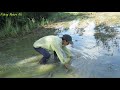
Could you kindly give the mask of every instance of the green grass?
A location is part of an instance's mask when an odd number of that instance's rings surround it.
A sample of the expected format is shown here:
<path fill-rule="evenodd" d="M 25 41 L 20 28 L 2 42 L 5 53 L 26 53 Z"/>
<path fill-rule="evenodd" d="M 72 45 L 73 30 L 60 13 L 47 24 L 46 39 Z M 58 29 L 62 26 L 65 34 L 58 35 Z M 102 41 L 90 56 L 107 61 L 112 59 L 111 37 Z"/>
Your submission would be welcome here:
<path fill-rule="evenodd" d="M 25 22 L 26 23 L 21 26 L 19 24 L 15 24 L 14 22 L 14 26 L 11 18 L 10 20 L 9 16 L 6 20 L 6 23 L 4 27 L 2 29 L 0 33 L 0 39 L 9 38 L 7 37 L 12 37 L 25 36 L 25 35 L 30 33 L 36 28 L 40 27 L 44 27 L 46 25 L 59 22 L 65 22 L 70 21 L 75 19 L 79 19 L 82 20 L 83 18 L 86 19 L 90 16 L 89 15 L 88 13 L 76 12 L 58 12 L 51 15 L 51 16 L 45 19 L 46 18 L 42 18 L 39 20 L 35 21 L 34 19 L 30 20 L 25 19 L 25 17 L 22 18 L 23 20 L 19 20 L 22 24 L 23 21 Z M 26 21 L 24 21 L 24 20 L 28 20 Z M 64 23 L 64 24 L 68 25 L 65 23 Z"/>
<path fill-rule="evenodd" d="M 59 22 L 64 21 L 62 22 L 66 21 L 70 21 L 76 19 L 81 19 L 79 20 L 91 18 L 89 16 L 89 13 L 85 12 L 60 12 L 53 14 L 50 18 L 49 16 L 49 20 L 53 22 Z"/>
<path fill-rule="evenodd" d="M 32 32 L 32 31 L 40 26 L 43 26 L 49 23 L 49 21 L 48 20 L 43 18 L 40 22 L 34 22 L 30 20 L 24 25 L 21 27 L 18 25 L 17 24 L 15 25 L 12 24 L 12 20 L 8 18 L 6 21 L 6 23 L 4 27 L 3 29 L 2 27 L 2 31 L 0 33 L 0 39 L 4 39 L 9 37 L 13 37 L 24 36 L 27 34 Z"/>

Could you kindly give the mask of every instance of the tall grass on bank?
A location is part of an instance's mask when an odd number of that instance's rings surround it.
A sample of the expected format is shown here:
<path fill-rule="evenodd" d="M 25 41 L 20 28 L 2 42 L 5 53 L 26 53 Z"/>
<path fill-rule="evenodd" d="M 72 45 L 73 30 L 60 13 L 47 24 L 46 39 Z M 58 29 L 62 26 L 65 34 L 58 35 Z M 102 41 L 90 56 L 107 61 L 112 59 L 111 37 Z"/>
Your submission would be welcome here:
<path fill-rule="evenodd" d="M 21 26 L 18 24 L 17 23 L 13 25 L 12 19 L 7 18 L 6 21 L 6 22 L 3 28 L 1 29 L 0 34 L 0 39 L 4 38 L 2 39 L 10 37 L 15 37 L 19 36 L 24 35 L 31 32 L 33 30 L 38 27 L 46 25 L 52 22 L 52 19 L 50 22 L 50 19 L 41 18 L 40 20 L 36 21 L 33 19 L 32 20 L 28 19 L 25 24 L 26 25 Z"/>
<path fill-rule="evenodd" d="M 49 24 L 55 23 L 61 21 L 66 21 L 64 20 L 68 21 L 66 20 L 70 21 L 73 20 L 77 17 L 79 17 L 83 14 L 81 12 L 79 16 L 79 13 L 68 13 L 62 12 L 58 12 L 56 13 L 51 14 L 49 17 L 46 18 L 42 17 L 41 16 L 40 20 L 35 21 L 34 17 L 32 20 L 28 18 L 28 19 L 25 17 L 20 18 L 19 22 L 21 23 L 25 23 L 21 25 L 20 25 L 17 23 L 13 23 L 12 19 L 8 18 L 7 17 L 6 22 L 3 28 L 2 29 L 1 31 L 0 29 L 0 39 L 5 38 L 11 37 L 15 37 L 23 35 L 27 35 L 25 34 L 29 33 L 36 28 L 39 27 Z"/>
<path fill-rule="evenodd" d="M 25 25 L 21 26 L 20 26 L 17 24 L 13 25 L 12 20 L 11 19 L 7 19 L 6 22 L 5 26 L 4 26 L 0 32 L 0 39 L 10 37 L 15 37 L 19 36 L 24 35 L 30 32 L 34 29 L 38 27 L 38 25 L 46 25 L 44 24 L 48 23 L 45 19 L 41 20 L 40 24 L 39 22 L 33 22 L 32 20 L 28 20 Z"/>

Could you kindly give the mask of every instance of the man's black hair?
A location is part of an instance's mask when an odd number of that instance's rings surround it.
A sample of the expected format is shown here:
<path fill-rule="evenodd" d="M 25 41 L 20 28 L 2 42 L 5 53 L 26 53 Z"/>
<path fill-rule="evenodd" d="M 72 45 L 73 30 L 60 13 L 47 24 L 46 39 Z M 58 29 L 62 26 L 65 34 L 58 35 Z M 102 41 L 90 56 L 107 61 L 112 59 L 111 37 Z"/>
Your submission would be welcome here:
<path fill-rule="evenodd" d="M 64 37 L 60 37 L 63 39 L 61 40 L 65 40 Z M 66 42 L 68 42 L 67 39 Z"/>

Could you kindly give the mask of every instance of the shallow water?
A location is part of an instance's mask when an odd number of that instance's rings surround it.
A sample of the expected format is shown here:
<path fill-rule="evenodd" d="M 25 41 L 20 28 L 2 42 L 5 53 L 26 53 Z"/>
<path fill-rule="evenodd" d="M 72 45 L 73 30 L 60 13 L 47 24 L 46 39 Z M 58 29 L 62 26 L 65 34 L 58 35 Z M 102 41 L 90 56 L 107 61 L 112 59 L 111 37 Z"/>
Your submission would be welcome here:
<path fill-rule="evenodd" d="M 72 36 L 74 44 L 72 45 L 74 46 L 69 45 L 68 47 L 71 51 L 73 53 L 73 57 L 72 61 L 71 66 L 75 68 L 73 69 L 76 70 L 76 74 L 80 76 L 82 78 L 116 78 L 120 77 L 120 46 L 120 28 L 117 26 L 108 26 L 104 24 L 103 24 L 96 26 L 94 22 L 95 21 L 89 21 L 86 27 L 82 28 L 79 28 L 78 26 L 79 20 L 75 20 L 70 23 L 70 26 L 68 30 L 64 30 L 64 26 L 61 31 L 58 29 L 57 33 L 60 38 L 63 34 L 68 34 Z"/>
<path fill-rule="evenodd" d="M 69 23 L 69 28 L 67 29 L 61 26 L 60 28 L 55 28 L 57 29 L 55 33 L 56 34 L 60 37 L 64 34 L 70 34 L 72 37 L 74 42 L 73 46 L 69 45 L 68 47 L 71 51 L 73 55 L 73 58 L 71 64 L 71 70 L 67 72 L 67 70 L 62 66 L 58 64 L 53 64 L 52 60 L 49 60 L 49 64 L 40 66 L 38 63 L 41 57 L 41 55 L 34 50 L 32 45 L 35 40 L 39 38 L 33 35 L 19 40 L 13 43 L 11 42 L 5 45 L 0 47 L 0 77 L 6 77 L 4 78 L 10 77 L 15 78 L 30 77 L 49 78 L 79 78 L 77 77 L 84 78 L 113 78 L 120 77 L 120 46 L 120 27 L 118 26 L 108 26 L 104 24 L 101 24 L 97 26 L 95 25 L 94 21 L 87 21 L 87 24 L 83 27 L 79 27 L 78 23 L 79 24 L 83 23 L 78 20 L 74 20 Z"/>
<path fill-rule="evenodd" d="M 72 73 L 74 72 L 70 72 L 68 73 L 66 69 L 60 64 L 54 63 L 53 65 L 53 57 L 52 52 L 49 61 L 48 59 L 48 64 L 44 65 L 40 65 L 39 62 L 39 61 L 42 57 L 42 55 L 41 55 L 33 49 L 33 45 L 34 41 L 36 41 L 39 37 L 33 35 L 31 36 L 27 36 L 23 38 L 17 39 L 16 38 L 13 44 L 11 41 L 11 40 L 4 44 L 0 43 L 0 78 L 68 78 L 79 77 L 76 75 Z"/>

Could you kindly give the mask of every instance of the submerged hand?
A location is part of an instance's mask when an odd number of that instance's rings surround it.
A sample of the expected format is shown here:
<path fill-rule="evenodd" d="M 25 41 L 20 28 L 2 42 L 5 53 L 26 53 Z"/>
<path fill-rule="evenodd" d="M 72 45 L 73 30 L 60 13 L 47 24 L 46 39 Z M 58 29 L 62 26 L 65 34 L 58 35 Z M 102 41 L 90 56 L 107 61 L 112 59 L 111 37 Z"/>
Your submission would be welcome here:
<path fill-rule="evenodd" d="M 70 60 L 72 59 L 68 58 L 67 57 L 66 63 L 64 65 L 66 69 L 68 69 L 70 64 Z"/>
<path fill-rule="evenodd" d="M 65 68 L 68 69 L 69 69 L 69 64 L 64 64 Z"/>

